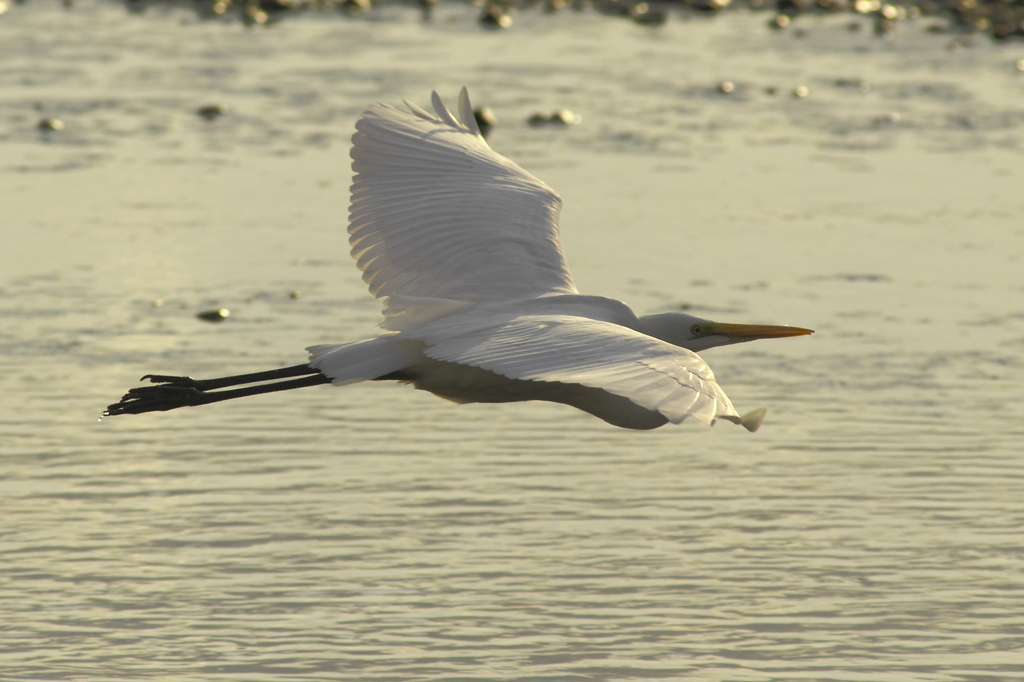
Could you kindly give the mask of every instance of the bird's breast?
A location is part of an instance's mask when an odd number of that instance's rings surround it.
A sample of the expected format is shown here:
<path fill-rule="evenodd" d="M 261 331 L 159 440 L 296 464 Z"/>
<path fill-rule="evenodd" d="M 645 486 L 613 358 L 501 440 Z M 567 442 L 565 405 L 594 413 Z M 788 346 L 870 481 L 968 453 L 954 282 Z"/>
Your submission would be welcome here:
<path fill-rule="evenodd" d="M 538 400 L 565 404 L 579 409 L 621 428 L 645 430 L 657 428 L 667 423 L 668 419 L 658 412 L 644 408 L 628 399 L 597 388 L 567 383 L 512 379 L 488 370 L 466 365 L 426 358 L 404 371 L 403 379 L 409 381 L 417 388 L 457 403 L 502 403 Z"/>

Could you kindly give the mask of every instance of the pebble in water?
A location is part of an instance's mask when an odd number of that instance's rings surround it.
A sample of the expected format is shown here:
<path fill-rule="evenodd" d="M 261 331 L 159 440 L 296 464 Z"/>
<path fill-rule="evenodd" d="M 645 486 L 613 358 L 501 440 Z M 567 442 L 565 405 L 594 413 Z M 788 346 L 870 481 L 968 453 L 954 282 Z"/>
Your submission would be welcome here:
<path fill-rule="evenodd" d="M 731 0 L 694 0 L 687 5 L 698 11 L 705 13 L 716 13 L 725 9 L 731 5 Z M 751 3 L 752 8 L 755 3 Z"/>
<path fill-rule="evenodd" d="M 224 307 L 216 310 L 210 310 L 201 312 L 196 315 L 198 319 L 209 322 L 221 322 L 230 316 L 230 311 Z"/>
<path fill-rule="evenodd" d="M 37 127 L 39 130 L 48 132 L 51 131 L 59 131 L 64 128 L 64 124 L 60 119 L 52 118 L 43 118 L 38 122 Z"/>
<path fill-rule="evenodd" d="M 499 4 L 489 3 L 484 8 L 484 10 L 478 21 L 483 27 L 494 29 L 508 28 L 512 23 L 512 18 L 508 7 Z"/>
<path fill-rule="evenodd" d="M 474 110 L 474 117 L 482 136 L 486 138 L 497 122 L 497 118 L 493 111 L 488 107 L 481 107 Z"/>
<path fill-rule="evenodd" d="M 196 114 L 208 121 L 212 121 L 226 114 L 228 110 L 226 106 L 218 104 L 203 106 L 196 110 Z"/>
<path fill-rule="evenodd" d="M 243 20 L 246 24 L 265 24 L 269 19 L 269 14 L 261 8 L 259 4 L 255 2 L 251 2 L 244 7 Z"/>
<path fill-rule="evenodd" d="M 538 113 L 533 114 L 527 121 L 528 124 L 535 127 L 547 125 L 560 126 L 566 126 L 578 123 L 582 120 L 580 116 L 575 114 L 567 109 L 560 109 L 548 116 Z"/>

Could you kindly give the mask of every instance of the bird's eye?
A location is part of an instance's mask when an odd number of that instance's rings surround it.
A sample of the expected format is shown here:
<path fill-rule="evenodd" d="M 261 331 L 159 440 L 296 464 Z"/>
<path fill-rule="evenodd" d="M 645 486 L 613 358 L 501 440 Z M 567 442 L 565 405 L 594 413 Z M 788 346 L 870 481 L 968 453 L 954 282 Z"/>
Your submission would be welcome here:
<path fill-rule="evenodd" d="M 694 324 L 690 329 L 692 336 L 696 337 L 701 335 L 704 331 L 703 327 L 699 324 Z"/>

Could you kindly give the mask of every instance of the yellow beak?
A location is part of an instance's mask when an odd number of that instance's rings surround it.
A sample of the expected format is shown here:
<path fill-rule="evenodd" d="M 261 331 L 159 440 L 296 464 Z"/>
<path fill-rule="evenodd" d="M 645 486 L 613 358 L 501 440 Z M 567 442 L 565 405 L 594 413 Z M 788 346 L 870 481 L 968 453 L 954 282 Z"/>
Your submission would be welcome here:
<path fill-rule="evenodd" d="M 799 327 L 772 325 L 760 325 L 712 323 L 706 336 L 723 336 L 729 339 L 730 343 L 750 341 L 758 339 L 791 337 L 812 334 L 813 330 Z"/>

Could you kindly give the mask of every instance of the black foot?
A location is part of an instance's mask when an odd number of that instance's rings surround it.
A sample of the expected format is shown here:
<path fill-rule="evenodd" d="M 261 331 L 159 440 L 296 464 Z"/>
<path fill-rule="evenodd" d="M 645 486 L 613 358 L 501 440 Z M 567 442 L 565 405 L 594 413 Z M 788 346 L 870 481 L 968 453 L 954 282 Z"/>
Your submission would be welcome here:
<path fill-rule="evenodd" d="M 188 376 L 144 375 L 140 381 L 149 381 L 157 385 L 132 388 L 118 402 L 107 407 L 102 416 L 109 416 L 171 410 L 182 407 L 202 405 L 230 399 L 327 383 L 331 382 L 330 378 L 307 365 L 299 365 L 280 369 L 208 380 L 198 380 Z M 233 386 L 243 386 L 229 390 L 218 390 Z"/>
<path fill-rule="evenodd" d="M 199 405 L 210 402 L 208 395 L 194 386 L 168 384 L 164 385 L 141 387 L 130 389 L 121 399 L 118 403 L 108 406 L 102 415 L 109 416 L 124 414 L 136 414 L 154 411 L 165 411 L 181 407 Z M 176 379 L 181 377 L 166 377 L 170 379 Z"/>

